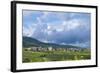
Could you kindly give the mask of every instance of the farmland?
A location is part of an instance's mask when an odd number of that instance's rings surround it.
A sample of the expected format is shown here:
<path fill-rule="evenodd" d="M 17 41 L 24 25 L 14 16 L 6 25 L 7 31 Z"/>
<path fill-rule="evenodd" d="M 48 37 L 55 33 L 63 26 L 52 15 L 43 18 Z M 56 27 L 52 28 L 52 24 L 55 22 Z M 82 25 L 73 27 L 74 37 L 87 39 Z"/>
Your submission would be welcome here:
<path fill-rule="evenodd" d="M 89 48 L 83 48 L 78 46 L 68 45 L 64 45 L 52 43 L 45 43 L 33 38 L 29 37 L 23 37 L 23 44 L 22 55 L 22 59 L 23 63 L 39 62 L 44 62 L 59 61 L 65 61 L 80 60 L 84 60 L 91 59 L 91 51 L 90 53 L 91 49 Z"/>
<path fill-rule="evenodd" d="M 74 51 L 60 51 L 62 50 L 58 51 L 42 51 L 38 52 L 40 51 L 34 51 L 36 52 L 29 50 L 27 50 L 23 49 L 23 55 L 22 53 L 23 59 L 22 58 L 23 62 L 23 63 L 27 63 L 36 62 L 43 62 L 56 61 L 65 61 L 78 60 L 84 60 L 91 59 L 91 55 L 89 54 L 91 54 L 89 50 Z"/>

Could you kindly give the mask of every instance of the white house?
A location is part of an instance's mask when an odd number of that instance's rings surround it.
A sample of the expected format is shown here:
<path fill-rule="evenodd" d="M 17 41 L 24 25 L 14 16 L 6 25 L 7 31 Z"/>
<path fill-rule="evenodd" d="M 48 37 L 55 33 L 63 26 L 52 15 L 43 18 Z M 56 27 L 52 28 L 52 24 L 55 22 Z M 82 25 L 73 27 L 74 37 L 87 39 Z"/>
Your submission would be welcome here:
<path fill-rule="evenodd" d="M 51 51 L 52 51 L 53 48 L 52 47 L 48 47 L 48 50 Z"/>

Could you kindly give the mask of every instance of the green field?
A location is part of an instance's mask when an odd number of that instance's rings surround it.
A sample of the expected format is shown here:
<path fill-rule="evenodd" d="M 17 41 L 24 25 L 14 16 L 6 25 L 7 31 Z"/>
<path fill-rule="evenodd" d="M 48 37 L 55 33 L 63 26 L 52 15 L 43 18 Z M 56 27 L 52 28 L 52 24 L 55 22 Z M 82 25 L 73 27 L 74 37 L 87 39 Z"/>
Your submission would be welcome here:
<path fill-rule="evenodd" d="M 64 61 L 77 60 L 84 60 L 91 59 L 91 55 L 90 51 L 84 50 L 86 51 L 81 50 L 83 51 L 52 51 L 40 52 L 36 52 L 25 50 L 23 50 L 22 59 L 23 57 L 22 61 L 23 59 L 23 63 L 36 62 L 43 62 L 56 61 Z"/>

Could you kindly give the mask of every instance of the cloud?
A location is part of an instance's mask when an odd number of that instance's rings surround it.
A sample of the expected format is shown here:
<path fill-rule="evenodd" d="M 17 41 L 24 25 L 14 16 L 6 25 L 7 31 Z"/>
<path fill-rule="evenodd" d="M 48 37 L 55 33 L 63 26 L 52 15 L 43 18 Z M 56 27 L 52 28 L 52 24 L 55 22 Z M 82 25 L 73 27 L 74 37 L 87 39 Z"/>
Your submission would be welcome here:
<path fill-rule="evenodd" d="M 35 26 L 36 28 L 36 24 L 33 24 L 33 25 L 25 27 L 24 25 L 23 28 L 23 36 L 26 36 L 31 37 L 35 31 L 36 30 Z"/>
<path fill-rule="evenodd" d="M 55 12 L 33 11 L 29 12 L 31 11 L 25 11 L 25 14 L 28 14 L 22 17 L 24 17 L 23 20 L 23 35 L 25 36 L 29 36 L 37 39 L 44 42 L 56 43 L 61 44 L 72 44 L 82 46 L 82 45 L 87 47 L 88 46 L 89 48 L 90 44 L 89 44 L 90 42 L 90 34 L 91 36 L 90 31 L 91 31 L 90 28 L 91 25 L 90 20 L 90 14 L 88 13 L 82 13 L 66 12 L 67 13 L 63 12 Z"/>

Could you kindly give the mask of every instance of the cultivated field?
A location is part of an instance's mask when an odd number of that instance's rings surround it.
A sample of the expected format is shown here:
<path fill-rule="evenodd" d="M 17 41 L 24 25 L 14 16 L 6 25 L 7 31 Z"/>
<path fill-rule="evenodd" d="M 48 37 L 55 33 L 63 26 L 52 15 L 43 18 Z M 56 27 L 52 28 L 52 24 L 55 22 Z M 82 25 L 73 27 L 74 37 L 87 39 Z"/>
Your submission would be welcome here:
<path fill-rule="evenodd" d="M 46 51 L 42 52 L 41 50 L 41 52 L 35 51 L 36 52 L 29 50 L 25 50 L 24 48 L 23 52 L 23 56 L 22 54 L 23 57 L 22 61 L 23 59 L 23 63 L 36 62 L 43 62 L 56 61 L 64 61 L 77 60 L 84 60 L 91 59 L 91 54 L 89 50 L 73 51 Z"/>

